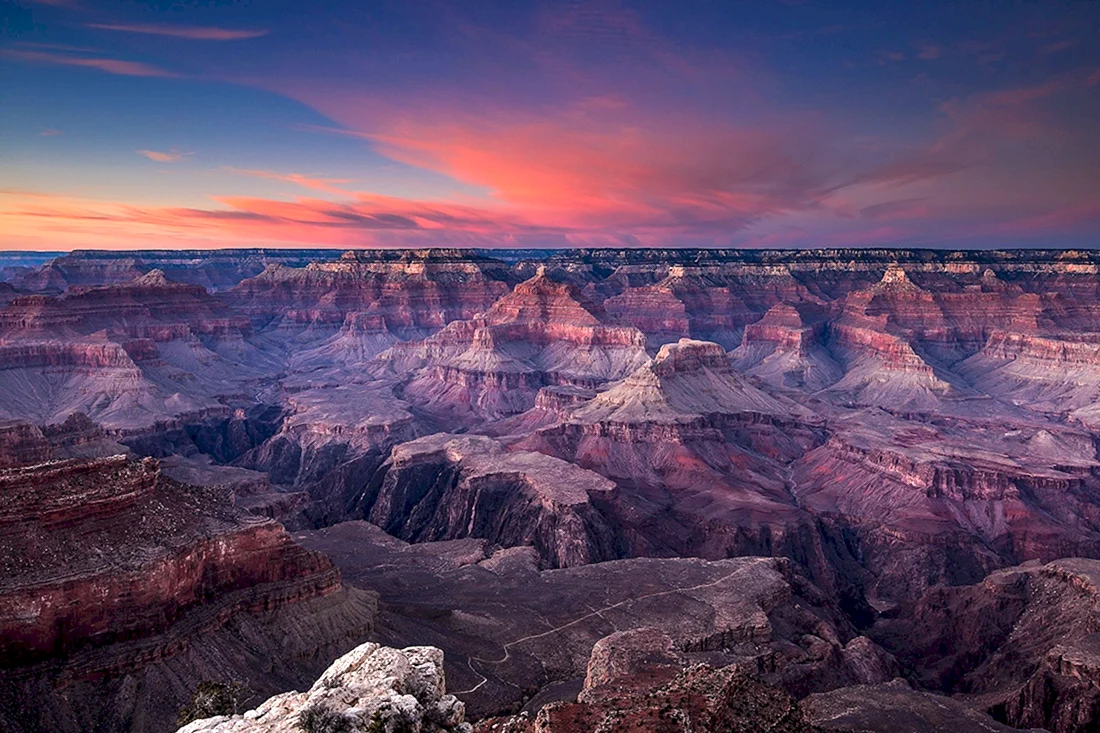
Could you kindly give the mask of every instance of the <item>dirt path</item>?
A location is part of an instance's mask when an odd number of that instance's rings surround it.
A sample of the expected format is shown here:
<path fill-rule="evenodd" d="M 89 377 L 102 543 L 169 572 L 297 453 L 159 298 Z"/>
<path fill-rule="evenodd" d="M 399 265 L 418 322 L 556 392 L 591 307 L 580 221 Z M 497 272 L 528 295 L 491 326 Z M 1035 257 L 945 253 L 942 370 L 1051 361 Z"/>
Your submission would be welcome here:
<path fill-rule="evenodd" d="M 475 669 L 473 663 L 500 665 L 509 660 L 511 647 L 533 640 L 549 636 L 594 617 L 601 617 L 604 612 L 611 611 L 624 606 L 651 598 L 706 589 L 720 584 L 740 572 L 740 568 L 727 574 L 716 580 L 692 586 L 659 591 L 634 598 L 629 598 L 585 614 L 573 620 L 546 631 L 526 636 L 507 643 L 503 645 L 504 655 L 499 659 L 495 660 L 478 657 L 469 657 L 467 663 L 469 669 L 482 679 L 479 683 L 466 690 L 451 692 L 457 696 L 474 693 L 489 681 L 485 675 Z"/>

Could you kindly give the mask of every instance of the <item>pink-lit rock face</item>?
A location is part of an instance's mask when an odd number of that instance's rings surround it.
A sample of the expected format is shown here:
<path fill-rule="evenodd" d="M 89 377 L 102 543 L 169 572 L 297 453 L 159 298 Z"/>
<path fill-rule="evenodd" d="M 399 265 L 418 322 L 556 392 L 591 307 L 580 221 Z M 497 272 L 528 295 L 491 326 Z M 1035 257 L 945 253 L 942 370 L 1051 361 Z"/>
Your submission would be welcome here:
<path fill-rule="evenodd" d="M 587 301 L 575 287 L 553 281 L 542 271 L 522 283 L 473 320 L 457 321 L 422 341 L 397 344 L 378 359 L 390 375 L 413 374 L 402 394 L 420 408 L 462 425 L 519 414 L 533 407 L 540 388 L 557 385 L 592 389 L 623 377 L 647 360 L 645 335 L 635 328 L 604 324 L 608 317 L 601 307 Z"/>
<path fill-rule="evenodd" d="M 390 329 L 403 335 L 426 334 L 437 330 L 453 320 L 468 318 L 487 308 L 508 290 L 508 271 L 503 263 L 456 250 L 426 250 L 422 252 L 400 253 L 395 257 L 375 257 L 370 253 L 349 252 L 337 261 L 311 264 L 300 269 L 274 264 L 260 274 L 243 281 L 225 294 L 226 299 L 261 323 L 275 321 L 290 334 L 303 328 L 331 328 L 339 326 L 350 311 L 368 311 L 384 317 Z"/>
<path fill-rule="evenodd" d="M 273 517 L 335 557 L 365 593 L 381 584 L 388 645 L 433 644 L 465 654 L 448 667 L 477 715 L 497 713 L 537 692 L 542 702 L 567 689 L 598 639 L 666 621 L 665 592 L 680 598 L 675 578 L 743 555 L 781 558 L 797 596 L 824 610 L 832 629 L 773 624 L 774 657 L 750 659 L 795 697 L 859 684 L 871 708 L 845 718 L 852 690 L 815 701 L 813 721 L 881 721 L 873 711 L 899 706 L 936 720 L 929 692 L 958 694 L 957 704 L 1006 722 L 1076 731 L 1100 723 L 1079 680 L 1089 680 L 1088 642 L 1033 650 L 1011 634 L 981 641 L 989 672 L 962 671 L 945 635 L 951 622 L 941 609 L 974 603 L 1004 573 L 1033 577 L 1029 563 L 1100 556 L 1100 290 L 1094 253 L 1007 252 L 587 250 L 502 259 L 463 249 L 304 255 L 74 255 L 20 275 L 0 312 L 0 522 L 26 568 L 42 568 L 41 585 L 10 586 L 1 648 L 27 663 L 47 665 L 131 643 L 152 649 L 188 618 L 231 635 L 240 615 L 271 608 L 281 629 L 302 621 L 293 608 L 324 606 L 330 615 L 301 634 L 302 643 L 331 651 L 348 641 L 347 590 L 321 556 L 301 550 Z M 94 663 L 116 675 L 182 674 L 211 649 L 124 653 Z M 616 616 L 646 557 L 678 562 L 651 603 Z M 508 644 L 571 624 L 585 632 L 562 664 L 553 645 L 513 660 Z M 517 593 L 580 593 L 585 595 L 535 609 L 520 626 L 507 615 Z M 827 683 L 795 664 L 787 652 L 847 670 Z M 639 648 L 679 675 L 685 646 L 659 655 L 640 634 Z M 299 672 L 261 673 L 273 694 L 302 678 Z M 102 709 L 129 694 L 119 686 L 91 696 Z M 171 476 L 206 488 L 177 484 L 137 458 L 160 457 Z M 1008 659 L 1030 658 L 1027 675 L 1001 674 Z M 1048 572 L 1039 583 L 1057 597 L 1049 614 L 1067 613 Z M 91 536 L 121 556 L 73 546 Z M 887 685 L 899 670 L 920 690 Z M 903 669 L 871 643 L 873 637 L 896 652 Z M 193 277 L 182 274 L 191 260 L 207 269 Z M 608 652 L 600 665 L 633 665 Z M 1013 606 L 1015 596 L 997 595 L 991 606 Z M 70 574 L 59 563 L 77 553 Z"/>

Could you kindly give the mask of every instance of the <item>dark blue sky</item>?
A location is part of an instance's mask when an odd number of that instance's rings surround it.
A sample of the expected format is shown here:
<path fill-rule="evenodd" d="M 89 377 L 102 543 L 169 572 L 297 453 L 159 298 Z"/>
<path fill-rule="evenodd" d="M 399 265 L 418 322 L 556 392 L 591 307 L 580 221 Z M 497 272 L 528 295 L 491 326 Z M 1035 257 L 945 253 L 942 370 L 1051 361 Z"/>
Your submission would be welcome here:
<path fill-rule="evenodd" d="M 651 245 L 774 246 L 1096 246 L 1100 226 L 1100 2 L 1069 2 L 586 2 L 124 2 L 0 0 L 0 246 L 7 248 L 293 245 L 373 246 L 470 245 L 482 246 Z"/>

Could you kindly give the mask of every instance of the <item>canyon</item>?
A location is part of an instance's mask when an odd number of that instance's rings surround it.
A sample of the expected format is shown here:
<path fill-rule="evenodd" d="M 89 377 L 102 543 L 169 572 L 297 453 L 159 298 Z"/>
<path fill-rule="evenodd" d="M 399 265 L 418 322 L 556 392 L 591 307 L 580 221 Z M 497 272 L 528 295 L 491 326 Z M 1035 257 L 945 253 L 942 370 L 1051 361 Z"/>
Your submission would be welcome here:
<path fill-rule="evenodd" d="M 200 682 L 246 685 L 240 714 L 272 696 L 276 728 L 232 718 L 187 730 L 285 730 L 312 699 L 335 700 L 321 673 L 340 655 L 359 648 L 359 668 L 371 654 L 447 678 L 418 698 L 418 725 L 483 731 L 684 730 L 683 716 L 719 729 L 836 730 L 939 730 L 1084 732 L 1100 725 L 1097 585 L 1100 555 L 1100 254 L 1091 251 L 771 250 L 428 250 L 75 251 L 43 262 L 12 257 L 0 305 L 0 729 L 170 732 Z M 402 693 L 372 677 L 355 688 L 394 702 Z M 367 726 L 376 709 L 357 691 L 353 725 Z"/>

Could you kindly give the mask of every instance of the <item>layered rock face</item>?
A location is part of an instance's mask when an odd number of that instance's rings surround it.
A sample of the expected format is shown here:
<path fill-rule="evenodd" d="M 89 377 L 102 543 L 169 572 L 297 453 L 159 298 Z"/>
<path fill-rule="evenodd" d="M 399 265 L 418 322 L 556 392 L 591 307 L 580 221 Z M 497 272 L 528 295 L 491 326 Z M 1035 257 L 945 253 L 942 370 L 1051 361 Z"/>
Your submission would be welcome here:
<path fill-rule="evenodd" d="M 31 419 L 44 423 L 61 422 L 76 411 L 118 430 L 144 429 L 159 421 L 218 411 L 227 400 L 242 399 L 248 382 L 266 374 L 273 364 L 251 340 L 253 336 L 248 319 L 229 312 L 199 286 L 171 282 L 161 270 L 151 270 L 128 282 L 102 287 L 74 287 L 62 297 L 31 296 L 15 299 L 0 311 L 0 378 L 5 388 L 0 410 L 14 418 Z"/>
<path fill-rule="evenodd" d="M 9 280 L 17 286 L 29 291 L 64 291 L 71 287 L 97 287 L 125 282 L 155 269 L 164 270 L 173 281 L 189 283 L 216 290 L 226 289 L 243 279 L 258 274 L 271 264 L 281 264 L 291 267 L 302 267 L 312 262 L 335 258 L 340 252 L 329 250 L 242 249 L 238 250 L 148 250 L 123 253 L 89 250 L 78 250 L 50 260 L 37 267 L 30 267 L 13 275 Z"/>
<path fill-rule="evenodd" d="M 240 514 L 217 493 L 175 483 L 161 476 L 155 459 L 136 461 L 119 456 L 99 459 L 70 459 L 0 471 L 0 492 L 5 498 L 0 520 L 0 556 L 5 564 L 0 590 L 1 717 L 7 730 L 165 730 L 206 667 L 269 687 L 277 678 L 310 672 L 311 658 L 345 644 L 373 619 L 371 599 L 341 586 L 339 573 L 325 557 L 297 546 L 278 523 Z M 268 677 L 249 669 L 243 659 L 265 648 L 274 650 L 287 645 L 277 638 L 297 614 L 317 614 L 316 634 L 299 642 L 299 660 L 278 660 Z M 153 687 L 156 676 L 174 676 L 171 686 Z M 262 622 L 249 616 L 264 613 Z M 135 699 L 146 704 L 134 710 Z"/>
<path fill-rule="evenodd" d="M 790 464 L 824 439 L 819 416 L 787 399 L 763 391 L 732 370 L 726 355 L 718 344 L 684 339 L 662 347 L 654 359 L 603 392 L 564 411 L 560 420 L 516 441 L 517 447 L 539 450 L 583 466 L 615 481 L 622 488 L 605 500 L 630 554 L 700 555 L 713 558 L 770 551 L 803 558 L 819 556 L 811 562 L 824 563 L 809 537 L 808 518 L 793 500 L 787 476 Z"/>
<path fill-rule="evenodd" d="M 500 261 L 459 250 L 347 252 L 335 262 L 314 262 L 302 268 L 273 265 L 255 277 L 243 281 L 226 294 L 226 299 L 259 323 L 274 323 L 290 336 L 307 329 L 331 330 L 343 323 L 349 313 L 367 311 L 383 318 L 389 330 L 406 338 L 436 331 L 451 321 L 468 318 L 484 310 L 508 290 L 509 270 Z"/>
<path fill-rule="evenodd" d="M 1037 563 L 994 572 L 977 585 L 932 589 L 902 618 L 882 622 L 873 633 L 916 669 L 924 686 L 950 692 L 1010 725 L 1076 733 L 1095 729 L 1100 701 L 1100 593 L 1096 584 L 1100 576 L 1100 561 L 1066 558 L 1043 565 Z"/>
<path fill-rule="evenodd" d="M 41 430 L 31 423 L 16 421 L 0 423 L 0 469 L 42 463 L 51 457 L 52 453 L 50 444 Z"/>
<path fill-rule="evenodd" d="M 367 493 L 356 498 L 356 505 L 365 517 L 394 536 L 410 541 L 430 541 L 477 537 L 505 547 L 534 546 L 541 562 L 549 567 L 567 567 L 616 558 L 619 554 L 614 541 L 614 532 L 595 504 L 616 488 L 611 481 L 569 463 L 535 452 L 506 452 L 498 442 L 486 437 L 439 434 L 398 445 L 369 486 Z"/>
<path fill-rule="evenodd" d="M 843 371 L 824 344 L 825 329 L 820 312 L 815 309 L 803 307 L 803 311 L 788 303 L 780 303 L 768 310 L 760 320 L 746 326 L 741 344 L 730 355 L 738 370 L 753 375 L 774 386 L 798 389 L 815 392 L 836 383 L 843 375 Z"/>
<path fill-rule="evenodd" d="M 975 583 L 993 569 L 1037 558 L 1043 559 L 1076 554 L 1091 556 L 1100 551 L 1093 523 L 1098 508 L 1092 437 L 1079 431 L 1031 426 L 1008 431 L 994 424 L 976 426 L 968 422 L 943 418 L 931 425 L 915 426 L 876 409 L 833 423 L 833 437 L 795 463 L 791 476 L 800 506 L 818 515 L 835 518 L 860 540 L 863 566 L 870 572 L 865 588 L 873 604 L 884 610 L 903 599 L 913 599 L 931 585 Z"/>
<path fill-rule="evenodd" d="M 556 385 L 592 388 L 623 377 L 646 360 L 645 336 L 636 329 L 603 324 L 601 309 L 585 301 L 575 287 L 553 281 L 542 272 L 520 284 L 476 319 L 456 322 L 426 340 L 396 345 L 379 359 L 391 373 L 414 375 L 403 387 L 403 397 L 443 418 L 461 422 L 479 418 L 500 418 L 533 408 L 537 392 L 544 386 Z"/>

